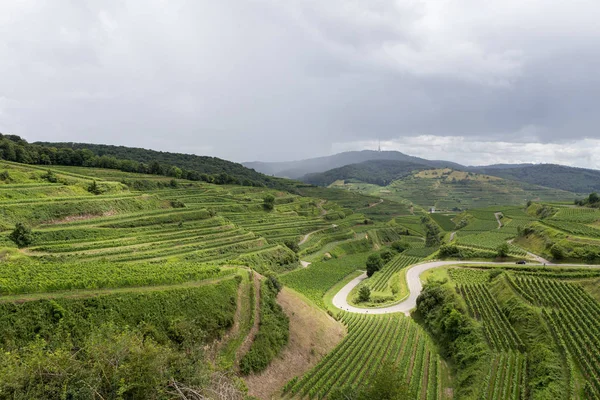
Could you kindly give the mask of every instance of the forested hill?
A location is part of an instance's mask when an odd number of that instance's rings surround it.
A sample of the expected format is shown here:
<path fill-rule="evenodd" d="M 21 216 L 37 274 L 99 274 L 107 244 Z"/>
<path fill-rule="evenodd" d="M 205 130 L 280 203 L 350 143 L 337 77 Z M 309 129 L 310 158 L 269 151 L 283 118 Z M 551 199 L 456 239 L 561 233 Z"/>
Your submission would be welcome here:
<path fill-rule="evenodd" d="M 320 186 L 327 186 L 338 180 L 342 180 L 355 179 L 364 182 L 384 186 L 388 185 L 393 181 L 409 175 L 413 172 L 431 168 L 425 165 L 416 163 L 391 160 L 371 160 L 360 163 L 348 165 L 321 173 L 309 174 L 301 179 L 305 182 Z"/>
<path fill-rule="evenodd" d="M 587 193 L 600 191 L 600 171 L 595 170 L 571 167 L 553 164 L 540 164 L 536 165 L 527 165 L 511 167 L 507 165 L 502 168 L 496 168 L 495 166 L 483 167 L 473 167 L 469 170 L 479 173 L 538 185 L 553 188 L 579 193 Z"/>
<path fill-rule="evenodd" d="M 29 143 L 24 139 L 15 135 L 0 135 L 0 159 L 28 164 L 80 166 L 108 168 L 129 172 L 134 172 L 161 175 L 220 184 L 238 184 L 248 186 L 264 186 L 285 189 L 291 187 L 290 183 L 282 179 L 270 177 L 236 163 L 213 157 L 164 152 L 131 147 L 78 143 L 55 143 L 43 142 Z"/>

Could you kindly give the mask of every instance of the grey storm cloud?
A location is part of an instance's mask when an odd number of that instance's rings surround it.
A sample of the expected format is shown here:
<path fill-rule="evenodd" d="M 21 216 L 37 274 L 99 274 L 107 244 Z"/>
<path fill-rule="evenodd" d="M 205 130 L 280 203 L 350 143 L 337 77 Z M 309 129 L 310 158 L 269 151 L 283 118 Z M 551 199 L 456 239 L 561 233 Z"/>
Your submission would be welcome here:
<path fill-rule="evenodd" d="M 354 1 L 329 0 L 117 1 L 25 1 L 0 3 L 0 132 L 18 134 L 30 140 L 96 142 L 218 156 L 238 161 L 297 159 L 326 154 L 381 139 L 402 150 L 402 142 L 410 143 L 417 152 L 416 137 L 443 146 L 445 142 L 430 138 L 453 137 L 453 148 L 460 148 L 460 142 L 489 142 L 590 145 L 585 141 L 599 139 L 600 114 L 595 110 L 600 88 L 600 26 L 595 19 L 600 13 L 599 1 L 446 0 Z"/>

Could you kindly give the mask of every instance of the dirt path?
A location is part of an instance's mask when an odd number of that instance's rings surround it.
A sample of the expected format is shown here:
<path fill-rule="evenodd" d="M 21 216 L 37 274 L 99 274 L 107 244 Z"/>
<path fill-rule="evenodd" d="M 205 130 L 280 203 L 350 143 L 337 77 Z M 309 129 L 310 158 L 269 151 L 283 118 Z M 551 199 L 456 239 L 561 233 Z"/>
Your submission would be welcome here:
<path fill-rule="evenodd" d="M 327 215 L 327 210 L 324 209 L 323 206 L 327 201 L 328 200 L 321 200 L 317 205 L 317 207 L 321 210 L 320 215 L 322 217 L 326 215 Z"/>
<path fill-rule="evenodd" d="M 358 211 L 375 207 L 375 206 L 379 205 L 384 202 L 384 199 L 380 198 L 378 202 L 372 203 L 371 202 L 368 206 L 357 209 L 355 210 Z"/>
<path fill-rule="evenodd" d="M 236 368 L 239 368 L 239 363 L 241 359 L 249 350 L 258 332 L 260 323 L 260 302 L 261 276 L 255 272 L 253 273 L 254 295 L 254 306 L 253 315 L 254 313 L 253 325 L 241 346 L 236 350 L 235 361 Z"/>
<path fill-rule="evenodd" d="M 504 215 L 500 212 L 498 212 L 494 214 L 499 226 L 498 225 L 498 229 L 500 229 L 504 226 L 503 225 L 501 221 L 500 216 L 502 216 Z"/>
<path fill-rule="evenodd" d="M 311 262 L 303 261 L 301 259 L 300 263 L 303 268 L 307 268 L 310 264 L 311 266 Z"/>
<path fill-rule="evenodd" d="M 336 228 L 338 226 L 335 224 L 333 224 L 329 227 L 323 228 L 310 232 L 303 236 L 303 237 L 298 244 L 299 246 L 304 244 L 310 237 L 312 235 L 319 232 L 332 228 Z"/>
<path fill-rule="evenodd" d="M 456 233 L 455 231 L 451 233 L 449 241 L 451 242 L 453 241 L 456 234 Z"/>
<path fill-rule="evenodd" d="M 383 199 L 379 199 L 379 202 L 374 203 L 369 205 L 368 208 L 372 208 L 384 202 L 384 200 Z"/>

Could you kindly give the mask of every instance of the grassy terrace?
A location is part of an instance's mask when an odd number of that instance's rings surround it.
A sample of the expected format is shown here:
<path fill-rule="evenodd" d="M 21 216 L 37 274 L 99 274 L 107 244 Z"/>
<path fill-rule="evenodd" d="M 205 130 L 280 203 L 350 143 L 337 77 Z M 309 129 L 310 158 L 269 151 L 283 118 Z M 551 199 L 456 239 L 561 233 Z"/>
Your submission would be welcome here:
<path fill-rule="evenodd" d="M 321 206 L 327 201 L 257 188 L 230 186 L 221 186 L 156 177 L 95 168 L 65 167 L 53 168 L 48 179 L 48 169 L 8 163 L 3 165 L 11 176 L 11 182 L 0 186 L 0 225 L 6 229 L 0 236 L 0 242 L 8 244 L 8 229 L 16 222 L 25 220 L 34 225 L 32 243 L 22 251 L 29 256 L 52 261 L 53 259 L 102 262 L 139 262 L 165 260 L 225 264 L 235 262 L 252 263 L 265 263 L 276 269 L 295 267 L 297 258 L 281 243 L 288 242 L 300 242 L 305 234 L 316 233 L 303 247 L 305 253 L 317 251 L 323 243 L 354 237 L 351 226 L 363 220 L 362 216 L 346 219 L 338 205 L 327 210 Z M 141 192 L 121 184 L 133 181 L 143 186 L 146 180 L 164 182 L 163 187 Z M 88 192 L 89 184 L 95 180 L 120 190 L 96 195 Z M 275 209 L 267 213 L 263 207 L 263 198 L 269 191 L 275 196 Z M 331 219 L 338 221 L 340 227 L 333 229 Z"/>

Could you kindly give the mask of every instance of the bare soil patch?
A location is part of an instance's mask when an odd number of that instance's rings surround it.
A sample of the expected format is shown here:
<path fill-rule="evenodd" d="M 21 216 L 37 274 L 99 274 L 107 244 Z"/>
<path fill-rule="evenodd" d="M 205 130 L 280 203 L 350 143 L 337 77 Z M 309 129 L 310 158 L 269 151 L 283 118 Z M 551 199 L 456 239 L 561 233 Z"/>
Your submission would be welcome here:
<path fill-rule="evenodd" d="M 61 219 L 56 219 L 43 223 L 47 225 L 52 225 L 72 222 L 77 221 L 93 219 L 93 218 L 106 217 L 116 215 L 116 211 L 112 210 L 99 214 L 85 214 L 68 216 Z"/>
<path fill-rule="evenodd" d="M 251 375 L 246 380 L 249 390 L 249 394 L 263 400 L 278 398 L 283 385 L 296 376 L 300 376 L 315 365 L 342 340 L 346 333 L 345 327 L 340 323 L 336 321 L 323 311 L 308 303 L 299 295 L 291 290 L 284 288 L 278 295 L 278 302 L 290 319 L 290 336 L 288 345 L 284 348 L 279 357 L 275 359 L 267 369 L 258 375 Z"/>

